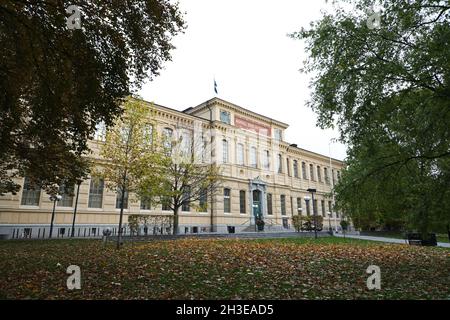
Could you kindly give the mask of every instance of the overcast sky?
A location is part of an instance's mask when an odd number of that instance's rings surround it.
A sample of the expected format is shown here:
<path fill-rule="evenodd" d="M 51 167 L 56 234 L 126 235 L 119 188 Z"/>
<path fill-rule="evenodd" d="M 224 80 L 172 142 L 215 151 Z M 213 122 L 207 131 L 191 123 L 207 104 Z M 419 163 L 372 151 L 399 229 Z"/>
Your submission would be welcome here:
<path fill-rule="evenodd" d="M 218 97 L 253 111 L 289 124 L 285 134 L 285 140 L 290 143 L 295 143 L 300 147 L 329 156 L 329 140 L 338 136 L 337 130 L 322 130 L 316 127 L 316 115 L 305 105 L 310 95 L 308 76 L 299 72 L 305 58 L 304 45 L 301 41 L 289 38 L 287 34 L 309 26 L 310 22 L 319 18 L 321 9 L 330 8 L 323 0 L 281 0 L 277 1 L 259 0 L 180 0 L 180 8 L 186 12 L 185 19 L 187 23 L 187 31 L 173 40 L 176 49 L 172 51 L 172 61 L 165 64 L 160 76 L 145 84 L 139 94 L 146 100 L 179 110 L 195 106 L 215 96 L 213 85 L 214 76 L 218 85 Z M 344 159 L 346 154 L 345 146 L 334 142 L 331 146 L 331 156 L 338 159 Z"/>

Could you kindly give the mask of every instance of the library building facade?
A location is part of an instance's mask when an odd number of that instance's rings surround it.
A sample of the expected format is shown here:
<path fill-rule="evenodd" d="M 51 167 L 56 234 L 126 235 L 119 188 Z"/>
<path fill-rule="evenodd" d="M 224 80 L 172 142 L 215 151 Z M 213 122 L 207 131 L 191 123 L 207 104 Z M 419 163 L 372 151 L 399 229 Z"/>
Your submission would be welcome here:
<path fill-rule="evenodd" d="M 224 233 L 255 232 L 257 216 L 263 218 L 265 231 L 293 231 L 292 216 L 297 215 L 317 215 L 323 217 L 323 228 L 340 229 L 341 213 L 334 210 L 332 192 L 333 186 L 340 178 L 343 162 L 336 159 L 300 148 L 295 144 L 285 142 L 284 137 L 288 124 L 270 118 L 216 97 L 197 106 L 181 111 L 142 101 L 154 110 L 152 117 L 153 129 L 160 133 L 171 134 L 181 127 L 190 128 L 198 127 L 211 135 L 213 146 L 210 158 L 220 166 L 221 182 L 220 190 L 208 197 L 207 205 L 184 205 L 179 212 L 179 233 L 190 234 L 215 232 Z M 61 193 L 61 199 L 55 202 L 42 190 L 34 186 L 25 177 L 16 181 L 23 187 L 16 195 L 10 193 L 0 196 L 0 236 L 8 238 L 48 238 L 52 216 L 54 217 L 53 238 L 59 237 L 64 238 L 73 234 L 77 237 L 100 237 L 107 228 L 116 234 L 119 220 L 120 202 L 117 192 L 108 190 L 104 181 L 92 177 L 73 187 L 70 193 Z M 173 213 L 160 205 L 151 206 L 130 195 L 125 198 L 124 224 L 126 234 L 129 215 L 147 215 L 151 217 L 172 217 Z M 147 225 L 139 231 L 146 234 L 159 234 L 172 232 L 161 221 L 155 218 L 153 225 Z M 93 140 L 89 142 L 93 158 L 98 157 L 99 146 L 104 141 L 105 127 L 99 126 Z M 315 189 L 313 201 L 309 189 Z"/>

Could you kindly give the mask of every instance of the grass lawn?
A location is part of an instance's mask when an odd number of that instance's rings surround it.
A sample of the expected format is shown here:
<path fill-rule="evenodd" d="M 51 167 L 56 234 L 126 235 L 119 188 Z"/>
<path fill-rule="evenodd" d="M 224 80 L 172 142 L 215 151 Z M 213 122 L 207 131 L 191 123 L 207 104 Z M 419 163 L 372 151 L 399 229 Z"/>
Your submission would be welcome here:
<path fill-rule="evenodd" d="M 450 253 L 448 249 L 389 244 L 339 238 L 321 238 L 317 240 L 300 238 L 246 240 L 218 239 L 190 239 L 181 240 L 126 243 L 120 251 L 115 250 L 113 242 L 104 247 L 100 240 L 0 241 L 0 298 L 6 299 L 220 299 L 450 299 Z M 366 286 L 366 268 L 372 264 L 381 267 L 381 290 L 368 290 Z M 70 265 L 78 265 L 81 269 L 81 290 L 68 290 L 66 286 L 66 268 Z"/>

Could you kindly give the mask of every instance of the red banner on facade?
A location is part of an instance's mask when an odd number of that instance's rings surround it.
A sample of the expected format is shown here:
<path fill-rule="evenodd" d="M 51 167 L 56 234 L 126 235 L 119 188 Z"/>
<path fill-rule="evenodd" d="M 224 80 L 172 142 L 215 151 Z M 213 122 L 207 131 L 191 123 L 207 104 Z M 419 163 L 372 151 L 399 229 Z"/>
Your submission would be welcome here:
<path fill-rule="evenodd" d="M 253 132 L 261 134 L 268 136 L 271 136 L 271 129 L 270 127 L 250 120 L 237 116 L 235 116 L 235 126 L 245 130 L 253 131 Z"/>

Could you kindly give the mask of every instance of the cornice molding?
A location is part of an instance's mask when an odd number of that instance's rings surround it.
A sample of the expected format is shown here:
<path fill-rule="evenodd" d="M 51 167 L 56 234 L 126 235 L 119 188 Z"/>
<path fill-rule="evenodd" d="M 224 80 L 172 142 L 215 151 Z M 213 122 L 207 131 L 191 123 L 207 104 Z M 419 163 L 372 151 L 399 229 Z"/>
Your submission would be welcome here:
<path fill-rule="evenodd" d="M 227 101 L 223 100 L 219 98 L 214 98 L 188 110 L 184 113 L 190 114 L 195 113 L 201 111 L 209 106 L 214 105 L 218 105 L 232 110 L 243 115 L 254 119 L 260 121 L 281 127 L 281 128 L 285 129 L 289 127 L 289 125 L 280 121 L 270 118 L 247 109 Z"/>

